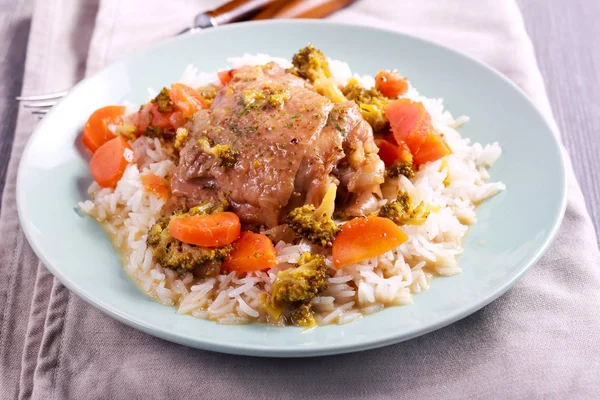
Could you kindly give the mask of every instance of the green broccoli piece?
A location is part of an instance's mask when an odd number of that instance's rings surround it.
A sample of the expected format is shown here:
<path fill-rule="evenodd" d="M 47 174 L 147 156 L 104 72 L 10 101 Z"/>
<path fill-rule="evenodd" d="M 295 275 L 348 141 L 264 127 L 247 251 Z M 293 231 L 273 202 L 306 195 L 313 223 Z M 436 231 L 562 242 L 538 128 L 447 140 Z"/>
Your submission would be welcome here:
<path fill-rule="evenodd" d="M 186 128 L 180 127 L 181 128 L 177 128 L 175 137 L 174 144 L 173 143 L 175 149 L 180 149 L 184 147 L 189 137 L 189 132 Z"/>
<path fill-rule="evenodd" d="M 311 303 L 312 299 L 328 287 L 329 270 L 322 255 L 305 252 L 297 259 L 297 266 L 279 272 L 273 283 L 267 301 L 267 295 L 262 300 L 264 307 L 270 321 L 277 324 L 282 320 L 297 326 L 311 327 L 316 325 Z"/>
<path fill-rule="evenodd" d="M 149 113 L 150 120 L 142 135 L 152 138 L 159 138 L 166 142 L 171 141 L 176 134 L 174 129 L 166 127 L 159 127 L 152 124 L 152 122 L 154 115 Z M 157 103 L 159 112 L 166 112 L 173 111 L 173 104 L 168 95 L 168 90 L 164 87 L 161 92 L 150 102 Z M 141 110 L 145 107 L 141 105 L 140 110 Z"/>
<path fill-rule="evenodd" d="M 293 56 L 292 61 L 294 68 L 291 72 L 311 82 L 314 82 L 319 79 L 326 79 L 331 78 L 331 74 L 328 61 L 322 52 L 311 45 L 309 45 L 301 49 Z"/>
<path fill-rule="evenodd" d="M 147 245 L 156 261 L 163 267 L 181 271 L 192 271 L 209 263 L 215 264 L 216 268 L 208 273 L 218 273 L 218 267 L 224 259 L 232 250 L 232 246 L 228 245 L 217 248 L 206 248 L 185 243 L 173 238 L 170 233 L 168 227 L 171 220 L 182 217 L 196 215 L 205 215 L 224 211 L 228 205 L 224 203 L 220 204 L 216 204 L 209 202 L 204 202 L 197 206 L 192 208 L 187 213 L 178 212 L 173 215 L 160 218 L 149 230 L 146 241 Z"/>
<path fill-rule="evenodd" d="M 318 93 L 328 98 L 332 101 L 337 103 L 342 102 L 347 100 L 344 96 L 337 84 L 332 77 L 327 59 L 322 52 L 311 45 L 308 46 L 298 51 L 292 58 L 292 63 L 294 67 L 291 72 L 305 79 L 314 85 Z"/>
<path fill-rule="evenodd" d="M 171 99 L 169 94 L 169 90 L 166 88 L 162 88 L 161 92 L 151 101 L 157 104 L 157 108 L 159 112 L 163 113 L 170 112 L 174 111 L 175 107 L 174 103 Z"/>
<path fill-rule="evenodd" d="M 382 206 L 380 210 L 378 216 L 390 219 L 399 225 L 410 218 L 410 210 L 412 203 L 410 196 L 407 192 L 402 191 L 398 195 L 396 200 L 389 202 Z"/>
<path fill-rule="evenodd" d="M 323 256 L 305 251 L 297 260 L 297 266 L 281 271 L 277 275 L 268 295 L 261 296 L 261 301 L 270 322 L 275 324 L 288 323 L 298 326 L 311 327 L 316 325 L 311 303 L 313 298 L 328 288 L 329 271 Z"/>
<path fill-rule="evenodd" d="M 143 135 L 152 138 L 157 138 L 161 139 L 168 140 L 172 139 L 176 134 L 173 129 L 166 128 L 162 128 L 149 124 L 143 133 Z"/>
<path fill-rule="evenodd" d="M 339 209 L 334 211 L 332 218 L 335 220 L 343 221 L 347 221 L 353 218 L 351 214 L 346 210 L 339 210 Z"/>
<path fill-rule="evenodd" d="M 413 178 L 415 174 L 414 168 L 412 163 L 400 162 L 395 162 L 391 167 L 386 170 L 386 177 L 398 177 L 403 175 L 409 179 Z"/>
<path fill-rule="evenodd" d="M 173 215 L 173 219 L 182 216 L 188 216 L 203 215 L 214 214 L 226 211 L 229 207 L 229 203 L 224 198 L 218 203 L 214 203 L 209 201 L 205 201 L 191 208 L 185 213 L 180 212 Z"/>
<path fill-rule="evenodd" d="M 384 107 L 390 101 L 375 87 L 366 90 L 355 78 L 351 78 L 342 90 L 342 92 L 348 100 L 354 101 L 359 107 L 363 117 L 371 126 L 374 132 L 389 132 L 389 122 L 384 112 Z"/>
<path fill-rule="evenodd" d="M 420 203 L 414 208 L 411 196 L 406 191 L 400 191 L 396 200 L 387 203 L 381 207 L 378 216 L 390 219 L 391 220 L 398 225 L 410 224 L 419 225 L 424 223 L 430 211 L 423 202 Z"/>
<path fill-rule="evenodd" d="M 206 102 L 208 106 L 210 106 L 214 100 L 220 88 L 215 85 L 208 85 L 210 86 L 205 86 L 197 88 L 197 90 L 204 99 Z"/>
<path fill-rule="evenodd" d="M 325 247 L 331 247 L 336 234 L 341 230 L 335 223 L 332 218 L 335 207 L 335 198 L 337 189 L 336 185 L 332 183 L 328 188 L 326 193 L 321 203 L 318 208 L 311 204 L 307 204 L 292 210 L 287 217 L 287 223 L 294 232 L 312 242 Z"/>
<path fill-rule="evenodd" d="M 215 159 L 219 160 L 219 165 L 228 168 L 234 168 L 239 152 L 235 150 L 228 144 L 218 144 L 213 146 L 207 138 L 202 138 L 197 141 L 197 143 L 205 153 L 209 154 L 215 157 Z"/>
<path fill-rule="evenodd" d="M 274 303 L 286 303 L 305 302 L 310 300 L 328 287 L 328 282 L 329 272 L 323 256 L 306 252 L 298 258 L 297 262 L 298 266 L 294 268 L 290 268 L 279 272 L 271 287 L 271 298 Z"/>
<path fill-rule="evenodd" d="M 292 324 L 296 326 L 307 327 L 312 327 L 317 325 L 312 308 L 311 303 L 295 303 L 290 305 L 287 311 L 286 315 L 286 319 Z"/>

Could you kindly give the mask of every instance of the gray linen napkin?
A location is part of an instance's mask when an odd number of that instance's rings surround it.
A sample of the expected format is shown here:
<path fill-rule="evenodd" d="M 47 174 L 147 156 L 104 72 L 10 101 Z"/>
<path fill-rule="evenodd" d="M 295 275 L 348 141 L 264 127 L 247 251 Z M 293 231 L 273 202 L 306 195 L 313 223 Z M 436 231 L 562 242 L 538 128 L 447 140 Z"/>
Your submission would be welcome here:
<path fill-rule="evenodd" d="M 156 339 L 110 319 L 71 294 L 40 265 L 24 239 L 16 219 L 14 191 L 17 162 L 35 121 L 21 112 L 0 217 L 0 318 L 0 398 L 9 398 L 189 398 L 357 398 L 366 396 L 376 398 L 561 398 L 569 394 L 577 398 L 600 398 L 600 361 L 597 348 L 600 337 L 600 259 L 595 236 L 580 190 L 568 164 L 569 202 L 564 222 L 552 247 L 534 269 L 512 289 L 486 308 L 448 327 L 401 344 L 355 354 L 312 359 L 279 360 L 232 356 L 196 350 Z M 78 78 L 88 49 L 87 74 L 107 63 L 182 28 L 197 11 L 215 6 L 220 1 L 102 0 L 95 20 L 96 0 L 38 1 L 33 22 L 23 92 L 41 92 L 69 85 Z M 377 25 L 416 34 L 460 50 L 495 67 L 520 85 L 551 120 L 551 111 L 518 8 L 513 1 L 477 0 L 455 0 L 447 3 L 434 0 L 364 0 L 332 17 L 336 20 Z"/>

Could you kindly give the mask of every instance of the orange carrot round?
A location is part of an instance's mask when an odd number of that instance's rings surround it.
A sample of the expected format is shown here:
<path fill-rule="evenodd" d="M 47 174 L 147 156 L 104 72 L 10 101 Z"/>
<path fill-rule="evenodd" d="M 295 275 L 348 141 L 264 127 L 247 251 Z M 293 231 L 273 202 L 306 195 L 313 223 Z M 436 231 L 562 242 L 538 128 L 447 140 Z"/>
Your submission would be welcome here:
<path fill-rule="evenodd" d="M 115 137 L 99 147 L 93 155 L 89 164 L 91 173 L 95 181 L 102 187 L 115 187 L 117 183 L 121 178 L 126 168 L 132 160 L 133 156 L 133 152 L 126 140 L 120 137 Z"/>
<path fill-rule="evenodd" d="M 372 216 L 364 218 L 355 218 L 343 225 L 333 244 L 332 251 L 334 266 L 340 268 L 350 264 L 356 263 L 382 254 L 393 249 L 408 240 L 408 236 L 392 220 L 385 218 Z"/>
<path fill-rule="evenodd" d="M 390 167 L 398 162 L 409 163 L 413 163 L 413 157 L 406 143 L 401 142 L 397 145 L 386 139 L 376 139 L 375 142 L 379 150 L 378 154 L 380 158 L 384 163 L 386 167 Z"/>
<path fill-rule="evenodd" d="M 221 212 L 216 214 L 188 216 L 172 219 L 169 225 L 169 230 L 172 237 L 186 243 L 192 244 L 205 247 L 220 247 L 231 243 L 237 239 L 240 235 L 241 225 L 239 217 L 235 214 L 231 212 Z"/>
<path fill-rule="evenodd" d="M 173 111 L 169 116 L 169 121 L 172 128 L 175 129 L 182 127 L 186 124 L 188 120 L 181 111 Z"/>
<path fill-rule="evenodd" d="M 429 134 L 431 127 L 431 118 L 429 114 L 422 103 L 402 98 L 390 102 L 384 107 L 384 111 L 389 121 L 394 137 L 398 143 L 404 141 L 408 146 L 413 155 L 417 152 Z"/>
<path fill-rule="evenodd" d="M 230 82 L 235 74 L 235 69 L 229 69 L 231 70 L 220 71 L 218 72 L 218 76 L 220 81 L 223 86 Z"/>
<path fill-rule="evenodd" d="M 137 128 L 138 136 L 144 132 L 148 127 L 152 123 L 153 115 L 151 111 L 151 107 L 153 103 L 148 103 L 142 106 L 138 112 L 134 114 L 132 119 L 134 124 Z"/>
<path fill-rule="evenodd" d="M 451 150 L 445 141 L 438 132 L 432 131 L 428 136 L 425 141 L 421 146 L 418 152 L 414 156 L 414 163 L 417 165 L 421 165 L 425 163 L 435 161 L 453 152 Z"/>
<path fill-rule="evenodd" d="M 183 126 L 187 121 L 182 112 L 180 111 L 162 112 L 158 111 L 158 105 L 152 102 L 144 105 L 133 117 L 133 122 L 137 129 L 138 134 L 142 134 L 150 125 L 160 128 L 171 129 L 176 129 Z"/>
<path fill-rule="evenodd" d="M 91 152 L 93 153 L 101 146 L 116 136 L 113 130 L 111 130 L 111 125 L 115 127 L 122 124 L 125 113 L 125 106 L 116 106 L 107 106 L 94 111 L 88 119 L 84 127 L 82 138 L 83 145 Z"/>
<path fill-rule="evenodd" d="M 379 71 L 376 76 L 375 80 L 376 88 L 380 90 L 383 95 L 389 98 L 396 98 L 401 95 L 407 92 L 408 88 L 408 81 L 404 78 L 398 73 L 394 71 Z"/>
<path fill-rule="evenodd" d="M 451 150 L 439 133 L 432 125 L 431 118 L 429 114 L 422 103 L 403 98 L 392 101 L 385 106 L 384 110 L 389 122 L 394 137 L 397 143 L 405 142 L 413 156 L 414 163 L 418 165 L 437 160 L 451 153 Z"/>
<path fill-rule="evenodd" d="M 208 107 L 207 102 L 199 92 L 192 88 L 183 84 L 176 83 L 171 86 L 169 93 L 169 96 L 182 113 L 185 118 L 189 118 L 198 110 Z"/>
<path fill-rule="evenodd" d="M 158 198 L 165 199 L 169 198 L 169 189 L 166 180 L 154 174 L 147 174 L 141 176 L 141 180 L 145 190 L 148 192 L 154 193 Z"/>
<path fill-rule="evenodd" d="M 170 118 L 174 111 L 161 113 L 163 112 L 158 111 L 158 105 L 155 103 L 150 103 L 148 106 L 148 111 L 151 115 L 150 119 L 151 125 L 155 126 L 159 128 L 172 128 L 172 126 Z"/>
<path fill-rule="evenodd" d="M 240 236 L 238 240 L 233 244 L 233 250 L 226 258 L 223 264 L 223 268 L 229 271 L 246 272 L 257 271 L 272 268 L 276 263 L 276 251 L 271 241 L 266 235 L 254 233 L 249 231 L 244 231 Z"/>

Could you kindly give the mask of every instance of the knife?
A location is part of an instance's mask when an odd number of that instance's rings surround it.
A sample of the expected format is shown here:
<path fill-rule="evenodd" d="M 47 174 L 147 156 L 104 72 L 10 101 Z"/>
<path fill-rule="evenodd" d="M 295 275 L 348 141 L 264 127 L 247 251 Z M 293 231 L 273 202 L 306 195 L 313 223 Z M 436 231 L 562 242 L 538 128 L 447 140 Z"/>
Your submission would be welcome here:
<path fill-rule="evenodd" d="M 214 10 L 204 12 L 197 15 L 194 20 L 193 26 L 186 28 L 176 35 L 192 33 L 205 28 L 215 27 L 225 24 L 242 20 L 255 14 L 252 20 L 277 19 L 288 18 L 323 18 L 342 8 L 354 2 L 356 0 L 234 0 L 228 2 Z"/>
<path fill-rule="evenodd" d="M 254 20 L 296 18 L 323 18 L 353 3 L 356 0 L 279 0 L 264 9 L 251 19 Z"/>
<path fill-rule="evenodd" d="M 193 25 L 181 31 L 177 35 L 194 32 L 206 28 L 215 27 L 233 22 L 239 21 L 249 16 L 263 8 L 277 1 L 278 0 L 232 0 L 215 9 L 198 14 L 194 19 Z"/>

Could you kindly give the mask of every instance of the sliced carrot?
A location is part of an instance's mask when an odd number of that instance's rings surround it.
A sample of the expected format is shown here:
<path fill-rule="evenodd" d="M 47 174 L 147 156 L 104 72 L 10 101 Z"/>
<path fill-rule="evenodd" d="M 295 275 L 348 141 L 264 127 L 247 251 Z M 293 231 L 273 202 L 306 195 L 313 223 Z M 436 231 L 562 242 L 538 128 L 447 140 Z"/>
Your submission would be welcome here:
<path fill-rule="evenodd" d="M 429 114 L 422 103 L 413 101 L 406 99 L 397 99 L 387 104 L 384 109 L 386 116 L 388 117 L 393 135 L 397 143 L 405 142 L 410 150 L 413 156 L 414 163 L 418 165 L 437 160 L 451 153 L 451 150 L 439 133 L 432 125 L 431 118 Z"/>
<path fill-rule="evenodd" d="M 154 194 L 159 198 L 163 199 L 167 199 L 169 196 L 169 189 L 166 180 L 154 174 L 147 174 L 141 176 L 141 180 L 145 190 Z"/>
<path fill-rule="evenodd" d="M 149 108 L 149 112 L 151 113 L 151 125 L 155 126 L 159 128 L 172 128 L 171 120 L 170 118 L 174 111 L 162 113 L 158 110 L 158 104 L 152 103 Z"/>
<path fill-rule="evenodd" d="M 83 145 L 91 152 L 93 153 L 102 145 L 115 137 L 114 128 L 117 126 L 122 124 L 125 112 L 125 106 L 107 106 L 97 110 L 91 114 L 84 127 L 82 138 Z"/>
<path fill-rule="evenodd" d="M 173 111 L 169 117 L 169 121 L 173 129 L 178 129 L 176 128 L 182 127 L 187 123 L 188 119 L 189 118 L 186 118 L 182 112 L 178 111 Z"/>
<path fill-rule="evenodd" d="M 384 163 L 386 167 L 390 167 L 398 162 L 407 163 L 413 163 L 413 157 L 408 147 L 405 142 L 400 142 L 400 144 L 396 144 L 386 139 L 376 139 L 375 142 L 379 149 L 378 154 L 380 158 Z"/>
<path fill-rule="evenodd" d="M 171 86 L 171 90 L 169 92 L 169 96 L 182 113 L 185 118 L 189 118 L 198 110 L 209 107 L 206 101 L 200 93 L 194 89 L 188 86 L 178 83 L 176 83 Z"/>
<path fill-rule="evenodd" d="M 174 111 L 162 113 L 158 110 L 158 106 L 155 104 L 151 104 L 150 109 L 151 115 L 152 113 L 151 124 L 160 128 L 176 128 L 186 123 L 182 118 L 182 113 L 179 111 Z"/>
<path fill-rule="evenodd" d="M 153 103 L 148 103 L 141 107 L 139 111 L 135 114 L 133 116 L 132 120 L 134 125 L 136 126 L 138 135 L 142 134 L 148 127 L 152 121 L 152 113 L 150 109 Z"/>
<path fill-rule="evenodd" d="M 270 239 L 266 235 L 254 233 L 249 231 L 244 231 L 240 236 L 238 240 L 233 244 L 233 250 L 226 258 L 223 264 L 223 268 L 229 271 L 246 272 L 257 271 L 272 268 L 276 263 L 276 251 Z"/>
<path fill-rule="evenodd" d="M 144 132 L 151 125 L 161 128 L 170 128 L 171 126 L 170 120 L 169 118 L 172 112 L 163 113 L 159 113 L 157 104 L 151 102 L 143 105 L 136 115 L 134 116 L 133 121 L 137 128 L 140 134 Z"/>
<path fill-rule="evenodd" d="M 399 143 L 403 141 L 407 144 L 413 156 L 425 141 L 431 128 L 431 118 L 429 114 L 422 103 L 402 98 L 390 102 L 384 107 L 384 111 L 390 123 L 391 129 L 395 139 Z"/>
<path fill-rule="evenodd" d="M 121 178 L 125 170 L 132 160 L 133 156 L 133 152 L 127 141 L 121 137 L 115 137 L 99 147 L 93 155 L 89 164 L 91 173 L 95 181 L 102 187 L 115 187 L 117 183 Z"/>
<path fill-rule="evenodd" d="M 380 90 L 383 95 L 389 98 L 396 98 L 401 95 L 407 92 L 408 88 L 408 81 L 404 78 L 398 73 L 394 71 L 379 71 L 375 79 L 376 88 Z"/>
<path fill-rule="evenodd" d="M 133 122 L 137 129 L 138 134 L 142 134 L 150 125 L 160 128 L 172 129 L 176 129 L 183 126 L 187 121 L 182 112 L 180 111 L 162 112 L 158 111 L 158 106 L 154 103 L 148 103 L 143 106 L 133 118 Z"/>
<path fill-rule="evenodd" d="M 233 78 L 235 74 L 236 70 L 234 69 L 229 69 L 231 70 L 220 71 L 218 72 L 218 76 L 220 81 L 223 86 L 230 82 Z"/>
<path fill-rule="evenodd" d="M 449 154 L 451 154 L 451 150 L 445 141 L 440 134 L 434 131 L 435 132 L 431 132 L 416 154 L 414 154 L 414 163 L 417 165 L 421 165 L 430 162 L 435 161 Z"/>
<path fill-rule="evenodd" d="M 340 268 L 350 264 L 356 263 L 382 254 L 393 249 L 408 240 L 408 236 L 390 219 L 373 216 L 364 218 L 356 218 L 351 220 L 342 226 L 340 233 L 336 237 L 332 249 L 333 260 L 335 268 Z"/>
<path fill-rule="evenodd" d="M 216 214 L 188 216 L 172 219 L 169 225 L 169 230 L 172 237 L 186 243 L 192 244 L 205 247 L 220 247 L 231 243 L 237 239 L 240 235 L 241 225 L 239 217 L 235 214 L 231 212 L 221 212 Z"/>

